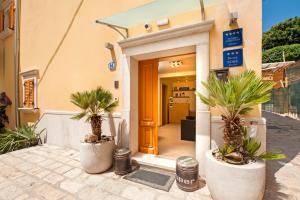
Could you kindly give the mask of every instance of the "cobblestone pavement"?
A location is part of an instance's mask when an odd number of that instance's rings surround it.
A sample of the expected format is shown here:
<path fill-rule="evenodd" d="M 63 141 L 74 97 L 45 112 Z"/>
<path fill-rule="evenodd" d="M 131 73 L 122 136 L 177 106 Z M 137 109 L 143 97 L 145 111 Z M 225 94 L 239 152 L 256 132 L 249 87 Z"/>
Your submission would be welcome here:
<path fill-rule="evenodd" d="M 175 200 L 184 199 L 211 200 L 207 187 L 204 184 L 201 189 L 195 192 L 189 193 L 184 192 L 177 188 L 176 184 L 173 184 L 170 192 L 166 192 L 128 181 L 110 171 L 102 174 L 92 175 L 85 173 L 81 168 L 79 160 L 79 152 L 74 150 L 48 145 L 43 145 L 0 155 L 0 200 L 35 200 L 39 199 L 52 200 L 60 199 L 65 200 L 70 200 L 74 199 L 83 200 L 98 200 L 102 199 L 109 200 L 135 199 L 152 200 L 166 200 L 170 199 Z M 287 155 L 287 159 L 280 161 L 269 161 L 267 164 L 267 182 L 265 200 L 300 200 L 300 122 L 292 119 L 268 113 L 263 113 L 267 120 L 268 131 L 267 134 L 267 150 L 280 149 Z"/>
<path fill-rule="evenodd" d="M 267 120 L 267 150 L 280 150 L 286 154 L 287 158 L 283 160 L 279 161 L 267 161 L 267 180 L 266 189 L 265 200 L 300 200 L 300 121 L 270 113 L 264 112 L 263 115 Z"/>
<path fill-rule="evenodd" d="M 200 200 L 211 200 L 208 189 L 204 186 L 198 191 L 190 193 L 184 192 L 177 188 L 175 183 L 169 192 L 158 190 L 139 184 L 128 181 L 110 171 L 106 173 L 95 175 L 91 175 L 86 173 L 81 169 L 79 159 L 79 153 L 74 150 L 48 145 L 43 145 L 8 153 L 0 156 L 0 200 L 37 200 L 35 199 L 56 200 L 58 199 L 67 200 L 77 199 L 82 200 L 120 200 L 124 199 L 143 200 L 177 200 L 181 199 Z"/>

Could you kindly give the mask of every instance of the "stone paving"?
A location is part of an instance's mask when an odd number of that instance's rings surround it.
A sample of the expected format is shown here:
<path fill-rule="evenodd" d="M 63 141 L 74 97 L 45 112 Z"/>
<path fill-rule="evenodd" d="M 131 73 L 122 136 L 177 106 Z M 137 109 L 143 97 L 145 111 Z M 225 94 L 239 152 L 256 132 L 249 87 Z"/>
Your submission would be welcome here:
<path fill-rule="evenodd" d="M 169 192 L 159 190 L 139 184 L 128 181 L 110 171 L 106 173 L 94 175 L 85 173 L 81 168 L 79 160 L 79 152 L 70 149 L 47 145 L 43 145 L 8 153 L 0 156 L 0 200 L 38 200 L 36 199 L 55 200 L 59 199 L 64 200 L 80 199 L 78 200 L 120 200 L 125 199 L 142 200 L 166 200 L 170 199 L 177 200 L 183 199 L 198 200 L 211 200 L 207 187 L 203 183 L 201 189 L 195 192 L 190 193 L 184 192 L 177 188 L 176 184 L 173 185 Z"/>
<path fill-rule="evenodd" d="M 300 200 L 300 121 L 274 114 L 265 112 L 264 111 L 263 115 L 267 120 L 267 150 L 280 150 L 286 154 L 287 158 L 283 160 L 279 161 L 267 161 L 267 181 L 266 187 L 265 200 Z"/>
<path fill-rule="evenodd" d="M 81 168 L 79 160 L 79 152 L 71 149 L 64 148 L 48 145 L 43 145 L 8 153 L 0 156 L 0 200 L 55 200 L 59 199 L 64 200 L 92 200 L 96 199 L 115 200 L 129 199 L 138 200 L 166 200 L 170 199 L 175 200 L 185 199 L 196 200 L 211 200 L 207 187 L 203 184 L 198 191 L 189 193 L 181 191 L 174 182 L 170 192 L 158 190 L 139 184 L 128 181 L 110 171 L 102 174 L 92 175 L 85 173 Z M 267 164 L 267 182 L 265 200 L 300 200 L 300 122 L 292 119 L 268 113 L 264 113 L 268 123 L 267 144 L 267 149 L 280 149 L 287 155 L 287 159 L 280 161 L 269 161 Z"/>

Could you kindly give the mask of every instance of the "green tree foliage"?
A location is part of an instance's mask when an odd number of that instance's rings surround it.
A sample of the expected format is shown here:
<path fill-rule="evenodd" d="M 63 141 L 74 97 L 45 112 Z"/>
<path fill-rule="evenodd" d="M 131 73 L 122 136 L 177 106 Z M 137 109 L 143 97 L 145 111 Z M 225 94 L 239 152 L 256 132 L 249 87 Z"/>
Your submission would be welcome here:
<path fill-rule="evenodd" d="M 284 62 L 283 61 L 283 53 L 284 51 L 285 60 L 288 61 L 295 61 L 300 59 L 300 44 L 293 44 L 291 45 L 287 45 L 275 47 L 271 49 L 264 51 L 262 57 L 263 63 Z"/>
<path fill-rule="evenodd" d="M 270 49 L 274 47 L 286 45 L 295 44 L 300 44 L 300 17 L 296 17 L 287 20 L 274 26 L 268 31 L 264 33 L 263 34 L 263 38 L 262 45 L 264 50 L 266 50 Z"/>

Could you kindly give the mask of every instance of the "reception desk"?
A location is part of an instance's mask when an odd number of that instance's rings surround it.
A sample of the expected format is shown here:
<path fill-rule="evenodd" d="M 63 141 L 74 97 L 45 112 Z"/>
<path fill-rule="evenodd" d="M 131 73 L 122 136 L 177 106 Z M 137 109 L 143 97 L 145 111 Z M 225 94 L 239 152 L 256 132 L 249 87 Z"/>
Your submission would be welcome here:
<path fill-rule="evenodd" d="M 189 114 L 189 103 L 174 103 L 173 105 L 169 107 L 169 123 L 181 123 L 181 120 L 185 119 Z"/>

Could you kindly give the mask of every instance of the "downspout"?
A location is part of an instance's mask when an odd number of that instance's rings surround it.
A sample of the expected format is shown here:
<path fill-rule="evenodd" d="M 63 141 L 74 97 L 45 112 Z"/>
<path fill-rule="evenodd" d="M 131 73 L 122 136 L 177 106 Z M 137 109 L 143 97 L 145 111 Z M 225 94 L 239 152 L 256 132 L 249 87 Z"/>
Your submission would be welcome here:
<path fill-rule="evenodd" d="M 20 23 L 19 25 L 20 19 L 20 0 L 15 0 L 15 15 L 14 42 L 14 59 L 15 77 L 15 123 L 16 127 L 19 127 L 20 126 L 20 122 L 19 103 L 19 78 L 20 62 L 19 57 L 20 59 L 19 49 L 20 51 Z"/>
<path fill-rule="evenodd" d="M 203 0 L 199 0 L 200 2 L 201 11 L 201 15 L 203 22 L 205 19 L 205 13 L 204 4 Z"/>

